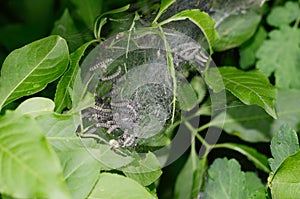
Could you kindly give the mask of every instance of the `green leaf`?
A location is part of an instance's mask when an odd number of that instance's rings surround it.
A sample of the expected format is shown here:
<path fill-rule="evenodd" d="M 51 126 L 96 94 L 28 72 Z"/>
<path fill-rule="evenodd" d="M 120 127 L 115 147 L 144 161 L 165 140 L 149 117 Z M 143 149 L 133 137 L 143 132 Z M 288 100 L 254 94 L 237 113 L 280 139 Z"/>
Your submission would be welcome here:
<path fill-rule="evenodd" d="M 261 72 L 257 70 L 250 71 L 244 72 L 246 71 L 239 70 L 233 67 L 222 67 L 220 68 L 214 68 L 208 71 L 205 76 L 206 82 L 215 92 L 219 92 L 223 87 L 223 82 L 225 87 L 225 88 L 238 98 L 244 103 L 248 105 L 256 104 L 265 109 L 265 111 L 269 114 L 274 118 L 277 118 L 274 105 L 277 95 L 277 91 L 275 87 L 270 84 L 268 78 Z M 221 74 L 223 81 L 224 82 L 216 81 L 216 75 L 218 75 Z"/>
<path fill-rule="evenodd" d="M 215 29 L 214 28 L 215 23 L 214 21 L 208 14 L 197 9 L 192 9 L 194 10 L 186 10 L 182 11 L 167 19 L 159 23 L 160 26 L 169 23 L 173 21 L 179 21 L 188 19 L 200 28 L 204 35 L 207 40 L 209 46 L 210 52 L 211 55 L 212 53 L 212 47 L 214 44 L 218 39 L 218 35 Z"/>
<path fill-rule="evenodd" d="M 247 193 L 245 189 L 245 174 L 241 170 L 239 163 L 234 159 L 228 160 L 225 158 L 223 159 L 216 159 L 213 163 L 208 171 L 208 177 L 209 175 L 208 182 L 204 194 L 204 198 L 209 199 L 235 199 L 246 198 Z"/>
<path fill-rule="evenodd" d="M 204 175 L 206 170 L 207 164 L 206 159 L 199 159 L 194 149 L 190 154 L 189 158 L 188 159 L 178 176 L 176 180 L 175 187 L 175 194 L 174 198 L 177 199 L 188 199 L 197 197 L 201 187 L 204 182 Z"/>
<path fill-rule="evenodd" d="M 48 83 L 53 81 L 63 74 L 67 67 L 68 63 L 68 48 L 65 40 L 57 36 L 50 36 L 27 45 L 10 53 L 4 62 L 2 67 L 0 81 L 0 110 L 5 105 L 21 97 L 33 94 L 45 88 Z"/>
<path fill-rule="evenodd" d="M 260 46 L 267 36 L 267 33 L 263 26 L 260 26 L 254 36 L 250 39 L 244 43 L 239 47 L 239 52 L 240 56 L 239 63 L 241 68 L 244 69 L 248 69 L 255 64 L 256 60 L 256 53 Z"/>
<path fill-rule="evenodd" d="M 288 88 L 300 88 L 300 63 L 299 59 L 300 51 L 300 29 L 292 28 L 287 26 L 283 26 L 278 30 L 274 30 L 269 33 L 269 39 L 265 40 L 257 52 L 256 57 L 259 59 L 256 65 L 256 67 L 260 69 L 268 76 L 271 76 L 274 72 L 275 76 L 275 82 L 277 87 Z"/>
<path fill-rule="evenodd" d="M 255 11 L 250 11 L 245 14 L 231 15 L 219 24 L 217 24 L 216 29 L 219 35 L 219 39 L 213 46 L 214 50 L 218 51 L 222 51 L 230 49 L 239 46 L 250 38 L 252 37 L 252 36 L 255 32 L 257 28 L 257 27 L 261 20 L 261 16 L 254 12 Z"/>
<path fill-rule="evenodd" d="M 276 172 L 272 177 L 271 183 L 270 181 L 269 184 L 271 190 L 272 198 L 289 199 L 294 198 L 298 198 L 300 195 L 300 166 L 299 168 L 300 162 L 300 153 L 299 150 L 296 154 L 286 158 L 285 160 L 280 166 Z"/>
<path fill-rule="evenodd" d="M 68 43 L 68 45 L 71 53 L 72 52 L 84 43 L 84 39 L 83 36 L 79 31 L 75 25 L 73 20 L 71 16 L 70 15 L 69 10 L 66 8 L 61 18 L 54 23 L 54 27 L 51 32 L 51 35 L 59 35 L 65 39 Z"/>
<path fill-rule="evenodd" d="M 278 97 L 276 103 L 276 108 L 278 117 L 279 118 L 275 120 L 266 113 L 265 113 L 263 109 L 255 105 L 245 105 L 240 102 L 233 102 L 227 104 L 226 112 L 222 112 L 211 121 L 211 125 L 222 128 L 227 132 L 249 142 L 267 142 L 271 141 L 272 137 L 278 132 L 282 124 L 288 123 L 291 127 L 297 130 L 300 129 L 298 125 L 300 121 L 300 109 L 295 109 L 299 104 L 300 92 L 299 90 L 279 89 L 278 92 Z M 227 93 L 227 97 L 229 96 Z M 227 102 L 229 101 L 227 98 Z"/>
<path fill-rule="evenodd" d="M 153 24 L 155 24 L 162 14 L 166 11 L 168 7 L 172 5 L 172 4 L 176 2 L 176 0 L 161 0 L 160 8 L 158 13 L 157 15 L 152 23 Z"/>
<path fill-rule="evenodd" d="M 297 133 L 289 126 L 287 125 L 283 125 L 277 135 L 274 136 L 271 142 L 271 146 L 270 146 L 273 158 L 269 160 L 269 161 L 272 171 L 276 171 L 277 169 L 284 160 L 287 157 L 296 153 L 299 149 L 299 145 Z"/>
<path fill-rule="evenodd" d="M 153 199 L 157 198 L 152 195 L 143 187 L 140 184 L 133 180 L 129 178 L 120 175 L 107 173 L 101 173 L 98 181 L 88 198 L 89 199 L 101 198 L 118 199 L 122 198 L 123 199 Z"/>
<path fill-rule="evenodd" d="M 102 8 L 103 1 L 101 0 L 88 0 L 84 1 L 80 0 L 71 0 L 71 4 L 72 3 L 75 5 L 77 14 L 78 14 L 88 28 L 92 29 L 95 18 L 99 15 Z"/>
<path fill-rule="evenodd" d="M 266 156 L 260 153 L 256 150 L 253 148 L 249 147 L 245 145 L 233 143 L 224 143 L 222 144 L 216 144 L 214 148 L 226 148 L 237 151 L 238 152 L 244 155 L 248 158 L 248 160 L 252 161 L 257 168 L 260 169 L 265 172 L 269 174 L 270 170 L 268 166 L 268 160 Z"/>
<path fill-rule="evenodd" d="M 266 199 L 265 188 L 261 181 L 254 172 L 246 172 L 245 174 L 245 178 L 247 193 L 247 199 Z"/>
<path fill-rule="evenodd" d="M 96 183 L 99 176 L 100 166 L 99 162 L 93 157 L 91 155 L 86 149 L 75 149 L 77 150 L 65 151 L 61 151 L 57 153 L 61 163 L 63 170 L 64 178 L 71 193 L 73 199 L 79 199 L 86 198 Z"/>
<path fill-rule="evenodd" d="M 79 63 L 87 48 L 97 40 L 93 40 L 85 44 L 78 49 L 70 55 L 70 64 L 69 68 L 65 74 L 62 77 L 59 82 L 57 86 L 56 92 L 54 100 L 55 104 L 55 111 L 60 113 L 66 108 L 70 109 L 72 106 L 71 94 L 69 92 L 70 88 L 72 91 L 75 79 L 78 72 L 79 67 Z"/>
<path fill-rule="evenodd" d="M 300 12 L 299 3 L 290 1 L 287 1 L 284 6 L 280 6 L 276 7 L 273 8 L 270 13 L 267 17 L 267 23 L 272 26 L 277 27 L 288 25 L 299 17 L 300 17 Z"/>
<path fill-rule="evenodd" d="M 28 99 L 23 102 L 17 107 L 16 112 L 21 114 L 24 115 L 24 114 L 29 115 L 33 117 L 35 117 L 39 115 L 44 113 L 51 112 L 54 110 L 54 103 L 51 99 L 40 97 L 34 97 Z"/>
<path fill-rule="evenodd" d="M 182 110 L 188 111 L 194 108 L 198 103 L 197 97 L 195 92 L 194 90 L 188 82 L 178 82 L 177 86 L 177 99 L 179 103 L 181 111 Z"/>
<path fill-rule="evenodd" d="M 63 181 L 61 169 L 58 160 L 41 131 L 41 130 L 33 119 L 28 116 L 23 116 L 19 114 L 11 112 L 8 112 L 0 118 L 0 162 L 2 170 L 0 177 L 0 192 L 19 198 L 70 198 L 69 194 Z"/>
<path fill-rule="evenodd" d="M 146 186 L 150 185 L 158 179 L 162 173 L 161 169 L 160 168 L 160 164 L 156 157 L 153 153 L 149 152 L 148 151 L 145 158 L 134 162 L 124 168 L 121 169 L 127 177 L 129 177 L 140 183 L 141 185 Z"/>
<path fill-rule="evenodd" d="M 191 83 L 190 83 L 196 94 L 198 104 L 199 102 L 200 104 L 205 97 L 207 92 L 207 90 L 206 85 L 203 79 L 204 78 L 198 77 L 200 76 L 195 76 L 191 81 Z"/>

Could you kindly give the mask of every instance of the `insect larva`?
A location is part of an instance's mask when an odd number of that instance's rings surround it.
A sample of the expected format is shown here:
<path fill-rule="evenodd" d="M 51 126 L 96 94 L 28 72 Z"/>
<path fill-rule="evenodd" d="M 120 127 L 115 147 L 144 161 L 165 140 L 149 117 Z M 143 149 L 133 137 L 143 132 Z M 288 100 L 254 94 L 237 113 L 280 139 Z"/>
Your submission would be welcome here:
<path fill-rule="evenodd" d="M 116 72 L 109 76 L 99 78 L 101 79 L 99 80 L 105 81 L 115 79 L 117 77 L 118 77 L 122 70 L 121 67 L 118 67 L 118 70 Z"/>
<path fill-rule="evenodd" d="M 113 60 L 112 58 L 108 58 L 104 60 L 95 64 L 95 65 L 90 68 L 90 71 L 93 71 L 99 68 L 101 68 L 101 70 L 106 72 L 107 68 L 107 64 L 113 61 Z"/>

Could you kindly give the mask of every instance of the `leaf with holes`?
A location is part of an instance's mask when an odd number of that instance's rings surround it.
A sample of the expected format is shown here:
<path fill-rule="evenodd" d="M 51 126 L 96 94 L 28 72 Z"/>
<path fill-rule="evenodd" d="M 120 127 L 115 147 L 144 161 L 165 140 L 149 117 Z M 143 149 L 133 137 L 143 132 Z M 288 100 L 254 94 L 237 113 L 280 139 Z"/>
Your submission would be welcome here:
<path fill-rule="evenodd" d="M 271 85 L 267 77 L 261 72 L 257 70 L 250 71 L 244 72 L 246 71 L 239 70 L 233 67 L 221 67 L 219 68 L 214 68 L 210 70 L 206 73 L 205 77 L 207 84 L 216 92 L 220 92 L 223 88 L 223 83 L 224 83 L 225 88 L 247 105 L 251 105 L 255 104 L 260 106 L 265 109 L 265 111 L 273 117 L 277 118 L 274 105 L 277 95 L 277 91 L 275 87 Z M 220 72 L 223 82 L 218 81 L 216 77 Z"/>
<path fill-rule="evenodd" d="M 55 80 L 63 74 L 68 65 L 68 48 L 65 40 L 58 36 L 50 36 L 27 45 L 10 53 L 4 62 L 2 67 L 0 81 L 0 110 L 5 105 L 21 97 L 33 94 L 45 88 L 47 84 Z"/>

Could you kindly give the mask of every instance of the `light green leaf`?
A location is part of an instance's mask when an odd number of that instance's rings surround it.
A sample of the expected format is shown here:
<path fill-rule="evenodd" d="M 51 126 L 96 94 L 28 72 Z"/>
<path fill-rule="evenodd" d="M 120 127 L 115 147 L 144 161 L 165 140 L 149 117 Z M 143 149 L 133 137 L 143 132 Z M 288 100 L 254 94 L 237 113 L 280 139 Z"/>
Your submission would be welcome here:
<path fill-rule="evenodd" d="M 54 23 L 54 27 L 51 32 L 51 35 L 59 35 L 65 39 L 68 43 L 68 45 L 71 53 L 72 52 L 84 43 L 84 35 L 81 34 L 75 25 L 73 20 L 71 16 L 70 15 L 69 10 L 66 8 L 64 11 L 63 15 L 61 16 L 59 20 L 58 20 Z"/>
<path fill-rule="evenodd" d="M 65 74 L 62 77 L 59 82 L 57 86 L 56 92 L 54 100 L 55 104 L 55 110 L 60 113 L 66 108 L 70 109 L 72 106 L 71 95 L 68 90 L 73 89 L 73 87 L 74 81 L 78 72 L 79 67 L 79 63 L 86 50 L 90 45 L 96 41 L 97 40 L 93 40 L 83 45 L 78 49 L 70 55 L 70 64 L 69 68 Z"/>
<path fill-rule="evenodd" d="M 289 157 L 287 157 L 277 170 L 276 172 L 272 177 L 271 181 L 269 181 L 269 186 L 271 190 L 272 198 L 287 199 L 295 198 L 299 198 L 300 194 L 300 166 L 299 168 L 300 162 L 300 152 L 298 151 L 297 153 Z"/>
<path fill-rule="evenodd" d="M 166 11 L 168 7 L 172 5 L 172 4 L 176 2 L 176 0 L 161 0 L 160 8 L 158 13 L 156 17 L 152 23 L 153 24 L 155 24 L 162 14 Z"/>
<path fill-rule="evenodd" d="M 71 2 L 75 5 L 77 14 L 78 14 L 88 28 L 92 29 L 95 18 L 99 15 L 102 9 L 103 0 L 84 0 L 86 1 L 78 0 L 71 0 Z"/>
<path fill-rule="evenodd" d="M 57 36 L 50 36 L 27 45 L 10 53 L 4 62 L 2 67 L 0 81 L 0 110 L 5 105 L 21 97 L 33 94 L 45 88 L 49 82 L 51 82 L 58 78 L 66 70 L 68 63 L 68 48 L 65 40 Z"/>
<path fill-rule="evenodd" d="M 159 162 L 154 154 L 150 152 L 148 152 L 145 158 L 134 162 L 124 168 L 121 169 L 127 177 L 129 177 L 140 183 L 141 185 L 146 186 L 150 185 L 158 179 L 162 173 Z"/>
<path fill-rule="evenodd" d="M 204 175 L 206 170 L 207 164 L 207 163 L 206 159 L 199 159 L 199 158 L 196 153 L 195 150 L 193 150 L 181 171 L 178 175 L 175 185 L 175 194 L 174 198 L 177 199 L 188 199 L 197 197 L 197 196 L 204 181 Z"/>
<path fill-rule="evenodd" d="M 257 14 L 257 13 L 253 11 L 250 11 L 245 14 L 231 15 L 219 24 L 216 25 L 216 29 L 219 35 L 219 39 L 213 46 L 214 50 L 218 51 L 222 51 L 230 49 L 239 46 L 250 38 L 254 34 L 261 19 L 261 16 Z"/>
<path fill-rule="evenodd" d="M 246 172 L 245 175 L 245 180 L 247 192 L 247 199 L 266 199 L 265 188 L 261 181 L 254 172 Z"/>
<path fill-rule="evenodd" d="M 275 75 L 275 82 L 277 87 L 288 88 L 300 88 L 300 63 L 299 59 L 300 55 L 300 29 L 284 26 L 278 30 L 274 30 L 269 33 L 269 39 L 265 40 L 257 52 L 256 57 L 259 59 L 256 65 L 256 67 L 260 69 L 268 76 L 274 73 Z"/>
<path fill-rule="evenodd" d="M 279 118 L 275 120 L 262 110 L 263 109 L 255 105 L 244 105 L 240 102 L 235 102 L 227 104 L 226 112 L 222 112 L 211 121 L 211 125 L 219 127 L 223 129 L 227 132 L 249 142 L 267 142 L 271 141 L 272 137 L 278 132 L 282 124 L 288 124 L 296 130 L 300 129 L 298 125 L 300 121 L 300 109 L 295 109 L 299 104 L 300 92 L 299 90 L 279 89 L 278 92 L 278 97 L 276 103 L 276 108 L 278 117 Z M 229 100 L 227 98 L 227 103 Z M 227 97 L 229 96 L 227 93 Z M 225 120 L 223 119 L 225 116 Z"/>
<path fill-rule="evenodd" d="M 69 194 L 63 181 L 61 168 L 58 160 L 41 131 L 41 130 L 33 119 L 28 116 L 23 116 L 19 114 L 11 112 L 6 112 L 6 114 L 0 118 L 0 162 L 2 171 L 0 175 L 0 191 L 5 194 L 20 198 L 50 198 L 54 199 L 59 198 L 70 198 Z"/>
<path fill-rule="evenodd" d="M 208 14 L 197 9 L 192 9 L 194 10 L 186 10 L 182 11 L 167 19 L 159 23 L 161 26 L 165 24 L 169 23 L 173 21 L 179 21 L 188 19 L 200 28 L 204 35 L 207 40 L 209 46 L 210 52 L 211 55 L 212 53 L 212 47 L 214 44 L 218 39 L 218 35 L 215 29 L 214 28 L 215 23 L 214 21 Z"/>
<path fill-rule="evenodd" d="M 133 180 L 129 178 L 120 175 L 107 173 L 101 173 L 98 181 L 93 190 L 89 196 L 88 199 L 121 199 L 119 198 L 126 199 L 153 199 L 157 198 L 152 195 L 143 187 L 140 184 Z"/>
<path fill-rule="evenodd" d="M 100 169 L 100 165 L 98 161 L 93 157 L 91 155 L 86 149 L 75 149 L 77 150 L 65 151 L 61 151 L 57 153 L 61 163 L 63 170 L 64 178 L 71 193 L 73 199 L 79 199 L 86 198 L 96 183 L 99 176 Z"/>
<path fill-rule="evenodd" d="M 203 79 L 204 78 L 198 77 L 200 76 L 195 76 L 191 81 L 191 85 L 194 90 L 196 94 L 198 104 L 199 102 L 200 104 L 206 95 L 207 91 L 206 85 Z"/>
<path fill-rule="evenodd" d="M 274 105 L 277 95 L 277 91 L 275 87 L 270 84 L 268 78 L 261 72 L 257 70 L 250 71 L 244 72 L 246 71 L 239 70 L 233 67 L 222 67 L 220 68 L 214 68 L 208 71 L 205 76 L 206 82 L 215 92 L 219 92 L 223 87 L 223 83 L 224 83 L 226 90 L 230 91 L 232 94 L 238 98 L 244 103 L 248 105 L 252 105 L 255 104 L 260 106 L 265 109 L 265 111 L 273 117 L 277 118 Z M 220 73 L 224 82 L 217 81 L 215 76 Z"/>
<path fill-rule="evenodd" d="M 44 113 L 51 112 L 54 110 L 54 103 L 51 99 L 40 97 L 33 97 L 35 98 L 30 98 L 26 100 L 19 105 L 16 110 L 16 112 L 21 114 L 24 115 L 24 114 L 29 115 L 33 117 L 35 117 L 39 115 Z"/>
<path fill-rule="evenodd" d="M 299 3 L 290 1 L 287 1 L 284 6 L 280 6 L 272 8 L 270 13 L 267 17 L 267 23 L 272 26 L 277 27 L 288 25 L 299 17 L 300 17 L 300 12 Z"/>
<path fill-rule="evenodd" d="M 177 99 L 179 103 L 181 111 L 182 110 L 189 111 L 195 107 L 198 103 L 197 97 L 195 92 L 194 90 L 188 82 L 178 82 L 177 87 Z"/>
<path fill-rule="evenodd" d="M 256 60 L 256 53 L 260 46 L 267 36 L 267 33 L 263 26 L 260 26 L 253 37 L 241 45 L 239 48 L 240 57 L 239 62 L 241 68 L 244 69 L 248 69 L 255 64 Z"/>
<path fill-rule="evenodd" d="M 299 149 L 299 145 L 297 133 L 289 126 L 287 125 L 283 125 L 277 135 L 274 136 L 271 142 L 271 146 L 270 146 L 273 158 L 269 160 L 271 168 L 275 172 L 280 165 L 284 160 L 287 157 L 296 153 Z"/>
<path fill-rule="evenodd" d="M 224 143 L 222 144 L 216 144 L 214 148 L 226 148 L 237 151 L 238 152 L 244 155 L 248 158 L 248 160 L 252 161 L 257 168 L 260 169 L 265 172 L 269 174 L 270 170 L 268 166 L 268 160 L 266 156 L 260 153 L 256 150 L 253 148 L 249 147 L 245 145 L 233 143 Z"/>
<path fill-rule="evenodd" d="M 239 199 L 246 198 L 247 193 L 245 189 L 245 174 L 241 170 L 239 163 L 234 159 L 228 160 L 226 158 L 222 159 L 216 159 L 213 163 L 208 171 L 208 177 L 209 175 L 208 182 L 204 194 L 204 199 Z"/>

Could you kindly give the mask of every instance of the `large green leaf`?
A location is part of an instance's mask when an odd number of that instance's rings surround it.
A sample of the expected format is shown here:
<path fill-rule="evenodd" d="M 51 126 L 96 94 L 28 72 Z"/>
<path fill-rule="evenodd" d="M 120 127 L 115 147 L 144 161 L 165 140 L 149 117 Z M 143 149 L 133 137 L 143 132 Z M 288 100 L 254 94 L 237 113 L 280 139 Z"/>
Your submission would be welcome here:
<path fill-rule="evenodd" d="M 148 152 L 145 157 L 144 159 L 141 159 L 132 163 L 124 168 L 121 169 L 127 177 L 129 177 L 140 183 L 141 185 L 146 186 L 150 185 L 158 179 L 162 173 L 160 166 L 160 164 L 158 160 L 154 154 L 150 152 Z"/>
<path fill-rule="evenodd" d="M 18 198 L 70 198 L 69 194 L 64 183 L 61 168 L 58 159 L 55 155 L 41 131 L 41 130 L 33 119 L 28 116 L 23 116 L 19 114 L 11 112 L 8 112 L 0 118 L 0 162 L 1 166 L 0 183 L 0 188 L 1 192 Z"/>
<path fill-rule="evenodd" d="M 120 175 L 107 173 L 101 173 L 98 182 L 91 193 L 88 198 L 91 199 L 102 199 L 100 198 L 107 199 L 105 198 L 114 199 L 121 199 L 119 198 L 126 199 L 153 199 L 157 198 L 152 195 L 143 187 L 140 184 L 133 180 L 129 178 Z"/>
<path fill-rule="evenodd" d="M 225 158 L 223 159 L 216 159 L 213 163 L 208 171 L 208 175 L 209 177 L 204 194 L 204 199 L 239 199 L 246 198 L 247 193 L 245 188 L 245 174 L 241 170 L 239 163 L 234 159 L 228 160 Z"/>
<path fill-rule="evenodd" d="M 277 118 L 274 105 L 277 95 L 277 91 L 275 87 L 271 85 L 267 77 L 261 72 L 257 70 L 250 71 L 244 72 L 246 71 L 239 70 L 233 67 L 222 67 L 220 68 L 214 68 L 208 71 L 205 76 L 206 82 L 215 92 L 220 92 L 223 88 L 223 83 L 224 83 L 226 90 L 230 91 L 232 94 L 238 98 L 244 103 L 248 105 L 252 105 L 255 104 L 260 106 L 265 109 L 265 111 L 273 117 Z M 215 77 L 218 75 L 221 74 L 223 82 L 215 80 L 221 80 Z"/>
<path fill-rule="evenodd" d="M 287 125 L 283 125 L 277 135 L 274 136 L 271 142 L 271 150 L 273 158 L 269 160 L 272 171 L 274 171 L 275 172 L 280 165 L 284 160 L 286 158 L 291 155 L 295 154 L 299 149 L 299 145 L 297 133 L 289 126 Z"/>
<path fill-rule="evenodd" d="M 266 156 L 260 153 L 256 150 L 253 148 L 249 147 L 245 145 L 233 143 L 223 143 L 221 144 L 216 144 L 214 148 L 226 148 L 237 151 L 238 152 L 244 155 L 248 158 L 248 160 L 252 161 L 256 167 L 268 173 L 270 172 L 270 170 L 268 166 L 268 160 Z"/>
<path fill-rule="evenodd" d="M 39 91 L 46 87 L 48 83 L 53 81 L 63 74 L 67 67 L 68 63 L 68 48 L 65 40 L 57 36 L 52 36 L 36 41 L 12 52 L 5 60 L 2 67 L 0 81 L 0 109 L 6 104 L 23 96 L 30 95 Z"/>
<path fill-rule="evenodd" d="M 173 21 L 179 21 L 188 19 L 200 28 L 204 35 L 207 40 L 209 47 L 211 55 L 212 53 L 212 47 L 214 44 L 218 39 L 218 35 L 214 27 L 215 23 L 215 22 L 208 14 L 197 9 L 192 9 L 194 10 L 186 10 L 182 11 L 167 19 L 159 23 L 161 26 L 165 24 L 169 23 Z"/>
<path fill-rule="evenodd" d="M 83 45 L 78 49 L 70 55 L 70 65 L 68 70 L 67 71 L 60 80 L 57 86 L 56 92 L 54 100 L 55 104 L 55 108 L 56 112 L 61 112 L 66 108 L 70 109 L 72 106 L 71 94 L 68 92 L 73 89 L 73 84 L 79 69 L 79 63 L 86 50 L 91 44 L 95 42 L 95 40 L 93 40 Z"/>
<path fill-rule="evenodd" d="M 269 186 L 271 190 L 272 198 L 286 199 L 299 198 L 300 194 L 300 166 L 299 168 L 300 162 L 300 152 L 297 152 L 296 154 L 289 157 L 285 159 L 285 160 L 280 166 L 276 172 L 272 177 L 271 175 L 271 179 L 269 182 Z"/>
<path fill-rule="evenodd" d="M 86 198 L 96 183 L 99 176 L 100 169 L 100 165 L 98 161 L 94 158 L 91 155 L 86 149 L 75 149 L 77 150 L 61 151 L 57 153 L 61 163 L 63 170 L 64 174 L 64 178 L 71 193 L 73 199 L 79 199 Z"/>
<path fill-rule="evenodd" d="M 272 26 L 278 27 L 288 25 L 299 17 L 300 17 L 300 10 L 299 3 L 290 1 L 287 1 L 284 6 L 280 6 L 276 7 L 273 8 L 270 13 L 267 17 L 267 23 Z"/>
<path fill-rule="evenodd" d="M 278 30 L 274 30 L 269 33 L 269 39 L 264 41 L 261 46 L 257 52 L 256 57 L 259 59 L 256 65 L 256 67 L 260 69 L 268 76 L 271 76 L 274 72 L 275 76 L 275 82 L 277 87 L 290 88 L 300 88 L 300 63 L 299 59 L 300 53 L 300 29 L 294 28 L 287 26 L 283 26 Z"/>
<path fill-rule="evenodd" d="M 265 113 L 263 109 L 255 105 L 244 105 L 240 102 L 235 102 L 227 104 L 226 112 L 222 112 L 211 121 L 211 125 L 219 127 L 225 130 L 226 132 L 239 137 L 244 140 L 251 142 L 269 142 L 272 138 L 279 130 L 282 124 L 288 123 L 291 127 L 297 130 L 300 129 L 298 125 L 300 121 L 300 109 L 294 108 L 299 106 L 300 90 L 278 89 L 278 97 L 276 103 L 276 108 L 278 116 L 278 119 L 275 120 L 266 113 Z"/>

